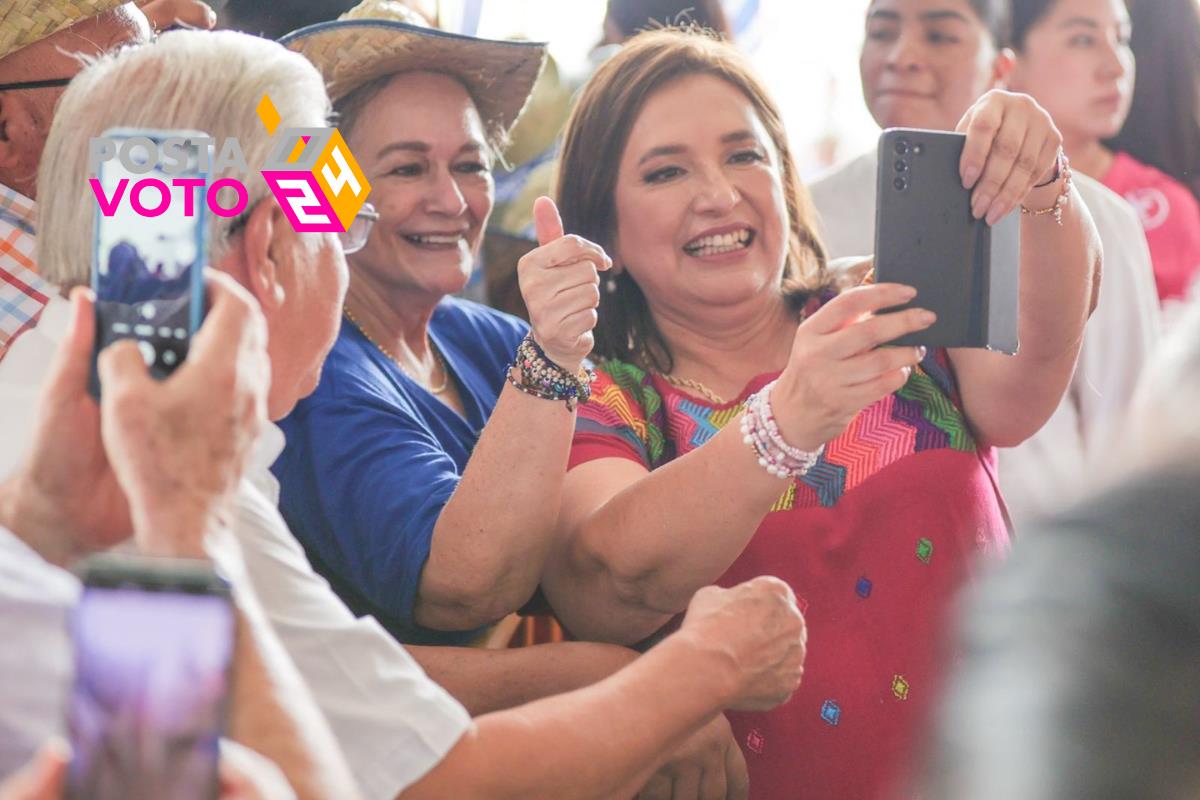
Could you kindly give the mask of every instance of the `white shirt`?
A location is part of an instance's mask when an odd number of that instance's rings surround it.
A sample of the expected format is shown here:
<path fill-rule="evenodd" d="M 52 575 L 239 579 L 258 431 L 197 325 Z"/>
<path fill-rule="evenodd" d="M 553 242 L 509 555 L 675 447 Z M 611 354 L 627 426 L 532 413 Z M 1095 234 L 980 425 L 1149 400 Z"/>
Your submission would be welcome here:
<path fill-rule="evenodd" d="M 1106 456 L 1146 363 L 1159 339 L 1159 308 L 1148 246 L 1135 211 L 1122 198 L 1088 177 L 1075 172 L 1073 179 L 1099 230 L 1104 257 L 1100 300 L 1088 323 L 1075 374 L 1059 407 L 1039 432 L 1018 447 L 999 450 L 999 468 L 1002 493 L 1015 521 L 1052 511 L 1081 496 L 1098 476 L 1094 467 Z M 874 251 L 875 196 L 877 155 L 872 151 L 819 178 L 809 187 L 821 220 L 821 235 L 831 258 L 870 254 Z"/>
<path fill-rule="evenodd" d="M 66 699 L 74 671 L 72 650 L 67 633 L 67 614 L 79 597 L 81 586 L 73 575 L 46 562 L 12 533 L 0 526 L 0 643 L 0 738 L 0 779 L 25 765 L 51 736 L 65 736 Z"/>
<path fill-rule="evenodd" d="M 276 425 L 269 424 L 236 500 L 235 535 L 242 552 L 232 556 L 245 563 L 246 573 L 273 627 L 302 674 L 330 724 L 367 799 L 391 800 L 403 789 L 419 780 L 445 757 L 471 723 L 467 710 L 427 676 L 409 654 L 373 617 L 356 618 L 321 577 L 314 572 L 298 541 L 292 536 L 277 507 L 280 486 L 268 469 L 284 449 L 284 435 Z M 225 555 L 217 551 L 213 558 L 223 567 Z"/>
<path fill-rule="evenodd" d="M 0 680 L 9 690 L 0 695 L 0 780 L 26 765 L 51 736 L 65 738 L 66 704 L 74 673 L 73 652 L 67 633 L 67 616 L 80 597 L 81 587 L 74 575 L 48 563 L 11 532 L 0 526 L 0 635 L 6 646 L 0 650 Z M 295 799 L 295 795 L 277 766 L 257 753 L 223 738 L 220 743 L 222 758 L 235 759 L 242 771 L 252 771 L 257 786 L 274 800 Z"/>
<path fill-rule="evenodd" d="M 355 618 L 322 578 L 316 574 L 277 509 L 278 485 L 268 469 L 283 449 L 283 434 L 275 425 L 268 425 L 237 495 L 233 536 L 217 544 L 213 560 L 232 577 L 246 575 L 277 633 L 331 725 L 366 799 L 390 800 L 440 762 L 471 724 L 467 711 L 424 673 L 410 655 L 372 618 Z M 27 737 L 40 742 L 48 726 L 57 725 L 66 689 L 60 677 L 69 673 L 70 650 L 65 628 L 51 622 L 52 611 L 29 605 L 16 590 L 10 593 L 0 571 L 0 626 L 27 614 L 30 644 L 45 652 L 48 663 L 35 678 L 24 675 L 31 658 L 21 656 L 26 647 L 10 648 L 6 639 L 0 664 L 7 687 L 27 687 L 44 696 L 36 707 L 50 716 Z M 52 315 L 49 306 L 38 327 L 20 338 L 0 365 L 0 442 L 26 436 L 35 416 L 36 391 L 65 332 L 68 314 Z M 61 617 L 74 599 L 62 592 L 45 600 Z M 8 477 L 20 459 L 6 459 L 0 465 L 0 481 Z M 33 587 L 43 582 L 43 571 L 29 570 Z M 10 711 L 5 702 L 0 723 L 5 724 Z M 222 550 L 235 540 L 241 552 Z M 69 304 L 58 300 L 65 312 Z"/>

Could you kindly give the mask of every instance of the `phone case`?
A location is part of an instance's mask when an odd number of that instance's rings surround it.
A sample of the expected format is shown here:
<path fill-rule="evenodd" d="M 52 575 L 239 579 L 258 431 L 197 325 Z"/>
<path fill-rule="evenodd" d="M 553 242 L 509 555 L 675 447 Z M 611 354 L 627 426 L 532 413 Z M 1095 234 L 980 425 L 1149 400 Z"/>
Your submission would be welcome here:
<path fill-rule="evenodd" d="M 1017 352 L 1017 309 L 1019 258 L 1019 211 L 1009 215 L 992 227 L 971 217 L 970 191 L 962 187 L 959 164 L 966 136 L 962 134 L 912 129 L 887 129 L 880 137 L 877 180 L 875 280 L 913 285 L 919 292 L 912 305 L 933 310 L 939 317 L 931 328 L 900 338 L 892 344 L 937 347 L 982 347 L 1010 353 Z"/>
<path fill-rule="evenodd" d="M 210 563 L 200 560 L 141 556 L 121 553 L 103 553 L 87 557 L 78 567 L 77 574 L 83 584 L 88 587 L 111 588 L 134 587 L 148 591 L 160 591 L 231 596 L 230 586 L 214 569 Z"/>
<path fill-rule="evenodd" d="M 134 183 L 141 178 L 159 179 L 170 185 L 171 178 L 209 178 L 198 162 L 185 172 L 166 175 L 156 169 L 144 174 L 131 173 L 116 161 L 102 162 L 96 179 L 110 191 L 115 189 L 111 181 L 127 180 L 127 187 L 113 215 L 106 216 L 97 202 L 93 234 L 92 288 L 96 295 L 96 332 L 90 390 L 98 398 L 101 391 L 94 359 L 104 347 L 123 339 L 135 340 L 151 375 L 160 379 L 166 378 L 186 359 L 192 337 L 198 329 L 204 314 L 204 286 L 202 270 L 207 261 L 207 208 L 202 187 L 191 188 L 194 213 L 189 217 L 182 215 L 183 191 L 171 187 L 172 200 L 163 213 L 155 217 L 136 216 L 129 208 Z M 204 132 L 116 128 L 104 131 L 104 137 L 115 140 L 147 138 L 160 148 L 169 137 L 207 140 Z M 194 257 L 185 274 L 174 276 L 163 271 L 171 257 L 166 245 L 184 242 L 194 248 Z"/>
<path fill-rule="evenodd" d="M 106 554 L 89 559 L 80 569 L 85 591 L 71 612 L 68 625 L 74 652 L 75 676 L 65 711 L 73 756 L 66 779 L 65 800 L 134 800 L 138 798 L 171 798 L 175 800 L 215 800 L 219 792 L 218 765 L 219 741 L 228 729 L 236 635 L 236 615 L 228 584 L 204 561 Z"/>

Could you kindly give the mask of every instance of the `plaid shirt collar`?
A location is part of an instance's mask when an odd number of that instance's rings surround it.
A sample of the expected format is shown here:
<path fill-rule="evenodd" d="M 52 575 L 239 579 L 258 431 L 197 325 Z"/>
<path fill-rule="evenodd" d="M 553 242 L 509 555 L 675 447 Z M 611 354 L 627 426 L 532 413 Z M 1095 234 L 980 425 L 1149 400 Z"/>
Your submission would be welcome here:
<path fill-rule="evenodd" d="M 49 301 L 54 287 L 37 275 L 33 259 L 36 242 L 36 204 L 32 200 L 0 183 L 0 360 L 16 338 L 36 325 L 45 306 Z"/>

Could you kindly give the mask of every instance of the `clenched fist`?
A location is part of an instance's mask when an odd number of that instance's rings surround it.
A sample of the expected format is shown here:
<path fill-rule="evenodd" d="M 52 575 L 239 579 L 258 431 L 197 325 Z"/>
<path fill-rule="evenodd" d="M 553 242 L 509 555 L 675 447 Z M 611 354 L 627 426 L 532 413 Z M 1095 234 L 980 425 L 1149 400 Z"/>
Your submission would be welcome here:
<path fill-rule="evenodd" d="M 762 576 L 729 589 L 706 587 L 696 592 L 689 606 L 679 634 L 691 639 L 701 650 L 718 653 L 731 668 L 732 691 L 726 707 L 734 710 L 761 711 L 770 709 L 786 701 L 800 684 L 806 652 L 806 626 L 790 587 L 778 578 Z"/>

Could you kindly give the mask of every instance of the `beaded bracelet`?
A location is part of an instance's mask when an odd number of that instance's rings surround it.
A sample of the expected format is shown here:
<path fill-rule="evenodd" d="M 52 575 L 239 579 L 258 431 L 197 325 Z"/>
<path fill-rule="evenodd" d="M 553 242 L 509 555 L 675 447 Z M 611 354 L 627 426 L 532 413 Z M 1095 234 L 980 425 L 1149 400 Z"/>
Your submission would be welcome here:
<path fill-rule="evenodd" d="M 579 402 L 587 402 L 591 394 L 591 384 L 596 375 L 591 368 L 581 368 L 577 374 L 572 374 L 549 359 L 530 333 L 522 341 L 517 349 L 515 361 L 509 365 L 507 372 L 508 382 L 522 392 L 543 399 L 565 402 L 569 411 L 574 411 Z"/>
<path fill-rule="evenodd" d="M 759 464 L 775 477 L 801 478 L 816 464 L 824 450 L 824 443 L 813 451 L 805 451 L 788 444 L 781 435 L 770 404 L 770 393 L 776 382 L 773 381 L 746 400 L 741 426 L 742 440 L 756 451 Z"/>
<path fill-rule="evenodd" d="M 1054 180 L 1062 179 L 1062 189 L 1051 206 L 1042 209 L 1032 210 L 1021 204 L 1020 210 L 1022 214 L 1037 217 L 1052 213 L 1057 224 L 1062 227 L 1062 219 L 1063 207 L 1069 202 L 1071 189 L 1073 185 L 1072 174 L 1069 159 L 1060 149 L 1059 161 L 1056 165 L 1056 171 Z M 1040 184 L 1036 189 L 1050 184 Z"/>

